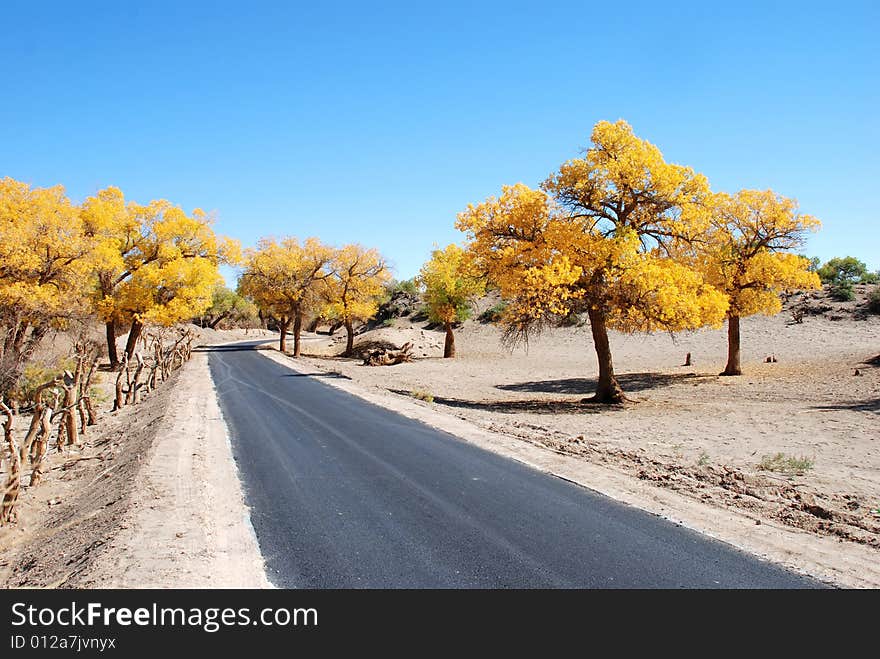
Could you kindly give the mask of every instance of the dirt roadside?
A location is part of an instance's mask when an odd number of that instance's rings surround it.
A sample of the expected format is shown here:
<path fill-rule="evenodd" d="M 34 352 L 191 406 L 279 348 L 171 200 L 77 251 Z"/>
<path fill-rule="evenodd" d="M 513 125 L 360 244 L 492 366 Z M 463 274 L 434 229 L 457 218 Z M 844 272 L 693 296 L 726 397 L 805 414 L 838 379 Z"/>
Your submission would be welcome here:
<path fill-rule="evenodd" d="M 195 352 L 192 359 L 162 387 L 136 407 L 128 407 L 103 421 L 100 434 L 90 438 L 79 460 L 57 455 L 52 462 L 52 474 L 58 474 L 22 496 L 21 523 L 0 529 L 0 586 L 58 588 L 271 588 L 244 503 L 229 442 L 204 353 Z"/>
<path fill-rule="evenodd" d="M 442 411 L 432 405 L 376 388 L 367 388 L 349 379 L 334 378 L 321 380 L 368 401 L 416 419 L 477 445 L 655 514 L 793 570 L 842 587 L 865 588 L 880 588 L 880 567 L 874 547 L 829 536 L 820 536 L 750 514 L 735 508 L 720 508 L 627 474 L 608 466 L 585 460 L 583 456 L 563 455 L 547 446 L 526 442 L 520 437 L 484 429 L 467 420 Z M 331 369 L 338 364 L 313 359 L 296 360 L 272 350 L 262 350 L 262 355 L 303 373 L 321 373 Z"/>

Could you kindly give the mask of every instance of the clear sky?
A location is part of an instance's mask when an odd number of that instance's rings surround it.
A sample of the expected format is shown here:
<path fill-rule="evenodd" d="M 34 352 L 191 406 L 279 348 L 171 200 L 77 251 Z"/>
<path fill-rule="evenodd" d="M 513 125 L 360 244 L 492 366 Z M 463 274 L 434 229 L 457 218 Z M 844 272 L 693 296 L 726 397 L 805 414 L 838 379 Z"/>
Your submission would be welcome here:
<path fill-rule="evenodd" d="M 62 183 L 76 202 L 110 184 L 143 203 L 156 197 L 217 212 L 216 230 L 251 245 L 262 235 L 318 236 L 329 243 L 359 242 L 379 248 L 395 265 L 399 279 L 414 275 L 433 247 L 463 238 L 453 227 L 456 212 L 518 180 L 534 186 L 587 144 L 596 120 L 626 118 L 638 134 L 657 144 L 669 161 L 687 164 L 708 175 L 714 189 L 767 188 L 798 199 L 803 211 L 820 217 L 825 228 L 809 241 L 809 255 L 853 255 L 880 269 L 880 2 L 825 2 L 417 2 L 51 2 L 4 0 L 0 6 L 0 174 L 41 186 Z"/>

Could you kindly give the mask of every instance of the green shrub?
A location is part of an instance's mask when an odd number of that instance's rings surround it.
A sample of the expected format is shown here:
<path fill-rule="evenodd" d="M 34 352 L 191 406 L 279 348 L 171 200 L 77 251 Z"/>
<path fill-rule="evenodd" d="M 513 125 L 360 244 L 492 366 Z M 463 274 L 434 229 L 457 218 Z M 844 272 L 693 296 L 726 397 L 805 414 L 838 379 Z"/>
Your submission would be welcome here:
<path fill-rule="evenodd" d="M 485 323 L 494 323 L 500 320 L 507 306 L 507 303 L 502 301 L 481 313 L 478 318 L 479 321 Z"/>
<path fill-rule="evenodd" d="M 103 404 L 111 400 L 111 394 L 107 389 L 100 386 L 104 379 L 102 373 L 96 372 L 92 375 L 91 385 L 88 391 L 88 395 L 93 404 Z"/>
<path fill-rule="evenodd" d="M 880 314 L 880 285 L 872 290 L 868 296 L 867 301 L 867 308 L 870 313 L 876 314 Z"/>
<path fill-rule="evenodd" d="M 434 399 L 433 395 L 429 392 L 422 390 L 414 390 L 409 394 L 414 398 L 429 403 L 433 403 Z"/>
<path fill-rule="evenodd" d="M 763 456 L 762 461 L 757 465 L 759 470 L 782 473 L 789 476 L 802 475 L 813 468 L 814 463 L 812 459 L 805 457 L 796 458 L 780 452 L 773 455 L 767 455 Z"/>
<path fill-rule="evenodd" d="M 835 301 L 844 302 L 852 301 L 855 297 L 853 289 L 852 283 L 848 281 L 842 281 L 832 285 L 829 289 L 829 294 Z"/>
<path fill-rule="evenodd" d="M 389 282 L 387 286 L 388 296 L 391 297 L 395 294 L 400 293 L 406 293 L 415 296 L 419 294 L 419 284 L 415 277 L 407 280 Z"/>
<path fill-rule="evenodd" d="M 584 319 L 577 313 L 571 312 L 560 320 L 560 325 L 564 327 L 581 327 L 585 325 Z"/>

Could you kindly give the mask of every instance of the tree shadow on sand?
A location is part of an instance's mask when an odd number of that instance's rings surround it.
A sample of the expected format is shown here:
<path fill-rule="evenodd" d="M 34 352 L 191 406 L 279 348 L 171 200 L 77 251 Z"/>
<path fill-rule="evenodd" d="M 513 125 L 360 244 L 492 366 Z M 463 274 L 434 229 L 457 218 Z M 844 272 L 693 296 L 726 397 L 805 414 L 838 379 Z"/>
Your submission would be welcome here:
<path fill-rule="evenodd" d="M 671 386 L 676 384 L 691 383 L 696 384 L 703 381 L 714 380 L 713 376 L 698 375 L 693 373 L 669 374 L 650 372 L 617 375 L 617 379 L 625 393 L 637 392 Z M 597 382 L 596 378 L 569 378 L 565 379 L 534 381 L 509 384 L 496 385 L 497 389 L 508 391 L 567 394 L 592 395 L 595 390 Z"/>
<path fill-rule="evenodd" d="M 609 408 L 615 406 L 607 406 L 593 405 L 576 401 L 530 400 L 498 401 L 479 401 L 435 396 L 431 398 L 433 403 L 449 407 L 479 410 L 502 413 L 530 412 L 540 414 L 554 414 L 597 413 L 604 408 Z M 411 392 L 405 390 L 391 389 L 390 392 L 405 396 L 412 396 Z"/>
<path fill-rule="evenodd" d="M 610 410 L 623 409 L 621 405 L 597 404 L 586 399 L 564 400 L 529 399 L 499 401 L 495 400 L 472 400 L 437 396 L 433 396 L 433 403 L 455 408 L 471 409 L 502 413 L 511 413 L 526 412 L 540 414 L 574 414 L 597 413 Z M 596 379 L 578 378 L 557 380 L 527 382 L 495 386 L 500 390 L 538 393 L 573 394 L 589 397 L 595 392 Z M 684 374 L 638 373 L 619 376 L 618 379 L 625 392 L 643 391 L 685 382 L 695 383 L 714 378 L 690 373 Z M 391 389 L 393 393 L 411 396 L 409 391 Z"/>
<path fill-rule="evenodd" d="M 876 414 L 880 414 L 880 398 L 869 399 L 858 401 L 852 401 L 844 403 L 822 405 L 811 408 L 822 411 L 831 411 L 846 410 L 867 412 Z"/>

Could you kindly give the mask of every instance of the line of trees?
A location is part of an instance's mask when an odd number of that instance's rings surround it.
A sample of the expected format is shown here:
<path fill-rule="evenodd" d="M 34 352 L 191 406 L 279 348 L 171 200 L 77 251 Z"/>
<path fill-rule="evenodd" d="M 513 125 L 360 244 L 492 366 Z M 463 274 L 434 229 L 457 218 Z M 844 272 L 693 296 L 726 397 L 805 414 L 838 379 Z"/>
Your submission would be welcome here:
<path fill-rule="evenodd" d="M 588 315 L 599 371 L 594 401 L 615 404 L 626 399 L 614 373 L 608 330 L 628 332 L 679 331 L 728 325 L 728 360 L 721 375 L 741 375 L 741 319 L 757 313 L 778 314 L 782 292 L 818 288 L 821 282 L 814 263 L 796 253 L 803 245 L 806 234 L 821 226 L 817 218 L 800 213 L 795 201 L 768 190 L 742 190 L 734 194 L 711 191 L 707 178 L 688 167 L 666 162 L 657 146 L 636 136 L 625 121 L 597 123 L 592 134 L 592 145 L 581 158 L 570 159 L 536 189 L 520 184 L 503 187 L 501 195 L 470 206 L 458 215 L 456 226 L 467 235 L 466 244 L 435 249 L 416 279 L 430 320 L 445 330 L 444 358 L 455 357 L 454 326 L 469 317 L 474 302 L 489 286 L 499 290 L 505 305 L 500 320 L 507 342 L 523 341 L 546 326 L 565 322 L 574 314 Z M 279 348 L 285 352 L 287 331 L 292 327 L 295 357 L 301 355 L 301 330 L 306 319 L 334 320 L 347 328 L 346 356 L 353 351 L 353 323 L 372 318 L 389 272 L 380 254 L 353 244 L 336 251 L 313 237 L 302 243 L 290 238 L 281 241 L 265 240 L 247 253 L 238 291 L 253 300 L 264 315 L 275 318 L 281 331 Z M 825 268 L 848 272 L 849 263 L 828 263 Z"/>
<path fill-rule="evenodd" d="M 256 247 L 245 252 L 242 273 L 239 280 L 239 292 L 254 302 L 264 318 L 274 318 L 280 331 L 279 350 L 286 353 L 288 332 L 292 332 L 294 341 L 293 356 L 301 356 L 301 333 L 305 322 L 318 317 L 343 325 L 347 334 L 345 356 L 352 354 L 354 343 L 354 323 L 368 320 L 376 314 L 380 299 L 391 276 L 386 260 L 376 249 L 369 249 L 357 244 L 350 244 L 338 249 L 324 244 L 315 237 L 302 241 L 289 237 L 279 240 L 263 238 Z"/>
<path fill-rule="evenodd" d="M 728 361 L 722 375 L 740 375 L 740 319 L 756 313 L 777 314 L 782 292 L 818 288 L 821 278 L 842 287 L 870 276 L 849 259 L 832 260 L 821 267 L 797 254 L 807 233 L 820 227 L 816 218 L 799 212 L 796 202 L 768 190 L 742 190 L 734 194 L 711 191 L 707 178 L 691 168 L 666 162 L 657 146 L 636 136 L 625 121 L 595 125 L 590 146 L 582 156 L 565 162 L 536 189 L 518 182 L 457 215 L 456 227 L 467 235 L 466 244 L 435 249 L 416 279 L 431 319 L 445 329 L 444 357 L 455 356 L 454 325 L 468 317 L 474 300 L 490 286 L 499 290 L 505 305 L 500 320 L 508 342 L 527 340 L 530 334 L 579 314 L 588 315 L 599 369 L 595 401 L 609 403 L 626 400 L 614 373 L 608 331 L 679 331 L 728 324 Z M 242 255 L 238 243 L 216 237 L 207 216 L 198 209 L 189 214 L 163 199 L 143 205 L 125 199 L 119 188 L 104 189 L 78 206 L 68 201 L 61 186 L 40 189 L 7 178 L 0 181 L 0 327 L 2 331 L 0 396 L 9 390 L 37 345 L 52 328 L 63 328 L 75 318 L 96 314 L 105 325 L 108 355 L 113 368 L 133 359 L 138 340 L 148 322 L 165 326 L 195 318 L 204 326 L 215 327 L 226 319 L 273 318 L 280 332 L 279 349 L 286 352 L 288 333 L 293 334 L 293 356 L 300 356 L 303 324 L 318 319 L 347 329 L 345 356 L 353 353 L 354 325 L 374 317 L 391 273 L 380 252 L 354 244 L 335 249 L 316 239 L 264 239 Z M 243 265 L 236 292 L 220 287 L 219 263 Z M 122 359 L 117 353 L 116 337 L 122 327 L 129 333 Z"/>
<path fill-rule="evenodd" d="M 24 366 L 48 333 L 97 316 L 105 325 L 107 354 L 114 370 L 122 363 L 115 343 L 120 330 L 129 332 L 124 354 L 131 362 L 138 341 L 148 323 L 166 327 L 198 316 L 211 306 L 213 293 L 221 280 L 217 266 L 238 261 L 240 250 L 236 242 L 218 237 L 211 227 L 211 219 L 199 208 L 189 214 L 166 200 L 156 200 L 144 205 L 126 199 L 120 189 L 110 186 L 76 206 L 66 197 L 63 187 L 35 188 L 7 177 L 0 180 L 0 373 L 0 397 L 6 396 L 20 378 Z"/>

